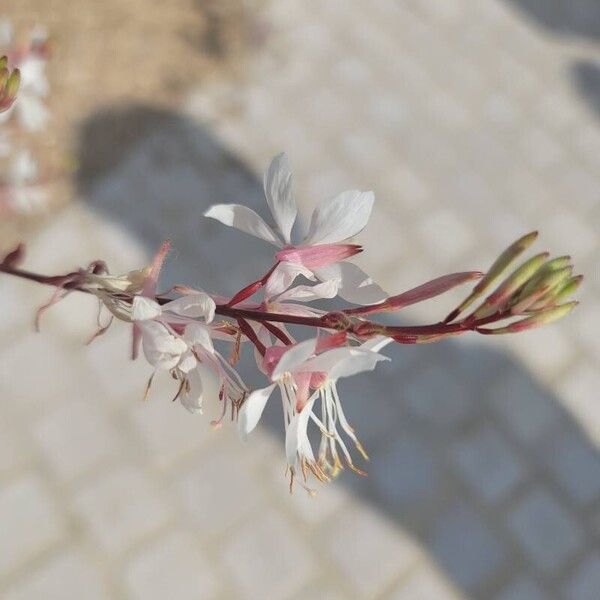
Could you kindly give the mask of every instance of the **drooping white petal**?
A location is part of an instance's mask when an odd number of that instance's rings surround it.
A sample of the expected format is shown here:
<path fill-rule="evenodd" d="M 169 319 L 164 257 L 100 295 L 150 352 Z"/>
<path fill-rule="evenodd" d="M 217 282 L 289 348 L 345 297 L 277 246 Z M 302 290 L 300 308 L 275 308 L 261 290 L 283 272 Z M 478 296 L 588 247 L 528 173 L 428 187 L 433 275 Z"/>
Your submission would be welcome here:
<path fill-rule="evenodd" d="M 305 457 L 310 461 L 314 461 L 314 457 L 307 433 L 307 426 L 316 396 L 304 406 L 301 412 L 296 414 L 291 420 L 286 432 L 286 437 L 285 444 L 287 461 L 290 466 L 294 466 L 296 462 L 298 453 Z"/>
<path fill-rule="evenodd" d="M 282 243 L 273 231 L 261 217 L 254 211 L 246 206 L 235 204 L 221 204 L 211 206 L 204 214 L 204 216 L 217 220 L 226 225 L 234 227 L 249 234 L 262 239 L 278 247 L 282 247 Z"/>
<path fill-rule="evenodd" d="M 201 324 L 196 322 L 193 322 L 186 325 L 183 338 L 190 346 L 201 345 L 208 353 L 214 353 L 214 347 L 211 338 L 209 329 Z"/>
<path fill-rule="evenodd" d="M 151 299 L 143 296 L 135 296 L 132 303 L 132 320 L 137 321 L 142 321 L 156 318 L 161 315 L 162 311 L 161 307 L 158 303 Z"/>
<path fill-rule="evenodd" d="M 257 425 L 262 415 L 268 399 L 275 388 L 277 384 L 274 383 L 267 387 L 253 391 L 244 402 L 238 414 L 238 430 L 244 439 Z"/>
<path fill-rule="evenodd" d="M 188 348 L 182 355 L 177 366 L 178 369 L 184 373 L 188 373 L 197 366 L 197 360 L 193 352 Z"/>
<path fill-rule="evenodd" d="M 214 317 L 216 305 L 214 300 L 207 293 L 197 293 L 183 296 L 167 303 L 163 306 L 163 310 L 172 312 L 176 314 L 193 318 L 203 318 L 206 323 L 210 323 Z"/>
<path fill-rule="evenodd" d="M 281 262 L 274 270 L 269 277 L 265 286 L 265 295 L 267 299 L 272 298 L 288 289 L 296 278 L 297 276 L 302 275 L 310 280 L 314 280 L 314 276 L 312 272 L 301 264 L 286 262 Z"/>
<path fill-rule="evenodd" d="M 372 370 L 379 360 L 387 360 L 386 357 L 370 350 L 363 350 L 358 347 L 340 347 L 328 350 L 311 359 L 307 360 L 301 367 L 303 371 L 316 372 L 322 372 L 327 374 L 328 378 L 335 379 L 342 377 L 346 377 L 367 370 Z"/>
<path fill-rule="evenodd" d="M 285 291 L 276 299 L 276 303 L 287 301 L 310 302 L 314 300 L 332 298 L 336 296 L 341 282 L 337 279 L 332 279 L 313 286 L 300 285 Z"/>
<path fill-rule="evenodd" d="M 172 369 L 177 365 L 182 355 L 188 348 L 186 343 L 181 339 L 172 334 L 160 322 L 150 320 L 148 321 L 141 321 L 136 324 L 142 330 L 142 347 L 147 360 L 152 365 L 158 369 Z"/>
<path fill-rule="evenodd" d="M 203 413 L 203 382 L 197 370 L 194 370 L 187 374 L 188 389 L 184 390 L 180 397 L 181 404 L 191 413 Z"/>
<path fill-rule="evenodd" d="M 363 305 L 375 304 L 384 300 L 388 297 L 387 293 L 364 272 L 356 265 L 346 261 L 329 265 L 312 270 L 318 278 L 323 281 L 338 279 L 340 283 L 338 291 L 338 295 L 342 298 L 350 302 Z"/>
<path fill-rule="evenodd" d="M 363 192 L 355 190 L 351 190 L 342 193 L 335 197 L 321 202 L 314 210 L 308 234 L 303 244 L 324 244 L 341 242 L 359 233 L 366 225 L 370 216 L 374 200 L 373 192 Z"/>
<path fill-rule="evenodd" d="M 297 215 L 297 207 L 292 194 L 292 176 L 287 157 L 284 152 L 273 158 L 264 176 L 264 187 L 266 199 L 274 219 L 280 231 L 285 242 L 289 244 L 291 236 L 291 231 Z"/>
<path fill-rule="evenodd" d="M 389 357 L 370 351 L 363 351 L 355 349 L 352 355 L 341 361 L 330 370 L 329 376 L 333 381 L 343 377 L 349 377 L 356 374 L 367 371 L 372 371 L 379 361 L 388 361 Z"/>
<path fill-rule="evenodd" d="M 315 353 L 317 341 L 316 339 L 309 339 L 293 346 L 282 355 L 272 373 L 272 379 L 275 380 L 279 379 L 284 373 L 291 372 L 295 370 Z"/>

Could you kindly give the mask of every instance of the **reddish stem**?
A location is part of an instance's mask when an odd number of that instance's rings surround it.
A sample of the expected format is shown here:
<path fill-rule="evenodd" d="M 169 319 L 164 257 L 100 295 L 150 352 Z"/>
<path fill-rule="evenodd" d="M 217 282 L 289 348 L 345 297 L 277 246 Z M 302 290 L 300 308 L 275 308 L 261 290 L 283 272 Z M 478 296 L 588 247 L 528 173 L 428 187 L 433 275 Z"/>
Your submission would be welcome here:
<path fill-rule="evenodd" d="M 462 333 L 469 331 L 478 331 L 479 327 L 509 317 L 511 313 L 505 312 L 498 312 L 490 316 L 478 320 L 470 319 L 455 323 L 439 323 L 428 325 L 404 326 L 386 326 L 373 322 L 365 320 L 358 322 L 349 321 L 347 325 L 337 327 L 332 325 L 333 321 L 328 320 L 326 314 L 322 317 L 306 317 L 295 315 L 272 313 L 259 310 L 241 309 L 226 304 L 216 305 L 215 313 L 235 319 L 240 325 L 244 333 L 257 345 L 251 336 L 255 336 L 259 349 L 264 346 L 256 337 L 254 332 L 246 321 L 250 320 L 263 323 L 270 331 L 285 343 L 292 343 L 286 335 L 287 342 L 278 336 L 284 333 L 270 323 L 284 323 L 318 328 L 343 330 L 351 334 L 361 335 L 360 331 L 365 331 L 371 329 L 374 333 L 386 335 L 393 337 L 402 343 L 414 343 L 414 337 L 443 334 Z M 0 263 L 0 271 L 20 278 L 55 287 L 90 293 L 89 290 L 80 287 L 75 276 L 81 273 L 75 272 L 60 276 L 46 276 L 19 269 L 5 263 Z M 165 304 L 172 299 L 157 295 L 156 300 L 159 304 Z M 71 283 L 63 283 L 73 275 Z M 131 299 L 127 295 L 123 295 L 124 300 Z M 280 334 L 274 333 L 276 328 Z M 252 332 L 246 333 L 246 328 Z"/>

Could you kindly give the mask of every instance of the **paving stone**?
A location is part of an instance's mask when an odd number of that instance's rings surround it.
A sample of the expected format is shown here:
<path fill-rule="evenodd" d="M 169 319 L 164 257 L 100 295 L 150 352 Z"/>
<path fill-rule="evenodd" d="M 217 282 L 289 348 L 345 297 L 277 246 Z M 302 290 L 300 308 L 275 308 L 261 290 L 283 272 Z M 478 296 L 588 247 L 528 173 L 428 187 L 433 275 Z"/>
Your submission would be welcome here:
<path fill-rule="evenodd" d="M 537 377 L 549 382 L 570 365 L 576 356 L 576 349 L 571 342 L 566 328 L 561 327 L 561 323 L 557 323 L 554 327 L 540 328 L 522 333 L 513 340 L 511 346 L 519 357 L 531 370 Z"/>
<path fill-rule="evenodd" d="M 397 432 L 394 441 L 377 453 L 371 468 L 371 476 L 375 487 L 381 495 L 383 499 L 397 510 L 421 512 L 429 506 L 432 500 L 440 496 L 443 490 L 444 483 L 442 478 L 441 467 L 438 463 L 431 449 L 417 437 L 406 431 L 402 430 Z"/>
<path fill-rule="evenodd" d="M 4 575 L 58 542 L 65 536 L 66 530 L 63 517 L 58 511 L 47 487 L 38 475 L 28 474 L 16 480 L 4 484 L 0 490 L 0 549 L 0 574 Z"/>
<path fill-rule="evenodd" d="M 269 598 L 274 600 L 291 597 L 311 579 L 315 571 L 314 561 L 300 533 L 295 531 L 280 513 L 270 510 L 263 510 L 260 514 L 245 523 L 222 545 L 221 558 L 229 577 L 229 583 L 235 590 L 235 597 L 252 599 L 259 598 Z"/>
<path fill-rule="evenodd" d="M 526 474 L 526 469 L 521 458 L 513 451 L 509 443 L 496 431 L 488 426 L 477 430 L 456 444 L 452 454 L 459 473 L 470 487 L 486 502 L 495 503 L 503 500 L 524 478 Z"/>
<path fill-rule="evenodd" d="M 569 209 L 555 211 L 540 225 L 543 229 L 545 242 L 551 245 L 552 251 L 558 254 L 571 254 L 575 260 L 581 260 L 591 253 L 597 248 L 598 240 L 597 231 L 592 224 L 577 216 Z"/>
<path fill-rule="evenodd" d="M 546 594 L 533 579 L 523 576 L 521 576 L 507 585 L 494 600 L 545 600 L 549 597 Z"/>
<path fill-rule="evenodd" d="M 96 339 L 91 345 L 81 349 L 81 356 L 87 373 L 96 378 L 101 389 L 104 393 L 104 403 L 109 406 L 123 409 L 140 404 L 143 398 L 147 382 L 152 372 L 151 367 L 141 358 L 135 361 L 130 360 L 131 344 L 131 327 L 127 324 L 119 322 L 113 324 L 106 334 Z"/>
<path fill-rule="evenodd" d="M 214 446 L 197 458 L 188 468 L 178 475 L 173 484 L 173 491 L 179 498 L 191 521 L 201 534 L 208 536 L 219 534 L 240 521 L 261 504 L 265 492 L 259 480 L 255 469 L 247 462 L 241 449 L 233 448 L 231 442 L 227 447 L 223 444 Z M 206 481 L 212 481 L 211 485 L 207 485 Z M 285 486 L 285 479 L 280 482 Z"/>
<path fill-rule="evenodd" d="M 359 598 L 370 598 L 380 592 L 398 576 L 409 569 L 420 558 L 420 550 L 417 544 L 403 531 L 372 511 L 357 505 L 346 509 L 333 521 L 321 530 L 320 536 L 329 556 L 339 571 L 348 588 Z"/>
<path fill-rule="evenodd" d="M 2 411 L 3 422 L 0 423 L 0 477 L 6 476 L 18 472 L 28 465 L 32 462 L 32 454 L 31 445 L 21 430 L 15 423 L 10 421 L 4 411 Z M 0 397 L 4 397 L 1 390 Z"/>
<path fill-rule="evenodd" d="M 348 498 L 339 485 L 340 480 L 334 480 L 328 484 L 315 486 L 316 495 L 310 495 L 298 486 L 290 495 L 289 488 L 282 464 L 274 464 L 272 469 L 273 487 L 283 503 L 309 527 L 318 526 L 339 512 L 344 505 L 348 503 Z"/>
<path fill-rule="evenodd" d="M 81 551 L 71 549 L 52 557 L 41 566 L 32 570 L 23 581 L 18 583 L 10 588 L 5 596 L 6 600 L 37 600 L 43 598 L 47 600 L 63 600 L 67 598 L 77 598 L 83 600 L 106 600 L 112 597 L 103 580 L 103 575 L 85 556 Z"/>
<path fill-rule="evenodd" d="M 598 590 L 600 590 L 600 556 L 596 553 L 584 558 L 579 565 L 564 587 L 564 596 L 566 600 L 595 600 L 598 595 Z"/>
<path fill-rule="evenodd" d="M 544 461 L 560 484 L 576 504 L 583 506 L 590 506 L 600 495 L 600 455 L 597 448 L 579 431 L 572 429 L 564 429 L 552 438 L 544 449 L 543 456 Z"/>
<path fill-rule="evenodd" d="M 170 511 L 163 496 L 156 490 L 156 484 L 148 479 L 139 471 L 130 466 L 123 466 L 101 476 L 81 489 L 73 498 L 73 507 L 91 541 L 108 554 L 113 557 L 144 537 L 154 532 L 167 523 L 170 515 Z"/>
<path fill-rule="evenodd" d="M 580 526 L 571 513 L 561 506 L 557 500 L 542 488 L 538 486 L 529 492 L 515 507 L 507 516 L 507 524 L 513 535 L 518 541 L 529 560 L 544 573 L 550 573 L 562 567 L 565 563 L 583 544 L 583 533 Z"/>
<path fill-rule="evenodd" d="M 441 429 L 453 429 L 465 421 L 472 414 L 473 406 L 473 400 L 472 393 L 452 371 L 444 366 L 431 364 L 423 368 L 420 372 L 413 375 L 410 380 L 406 383 L 402 392 L 404 403 L 410 412 L 428 424 Z"/>
<path fill-rule="evenodd" d="M 406 577 L 401 578 L 399 582 L 390 593 L 387 597 L 391 600 L 458 600 L 464 598 L 455 585 L 436 568 L 430 564 L 425 564 L 416 568 Z"/>
<path fill-rule="evenodd" d="M 600 409 L 596 397 L 597 391 L 600 387 L 600 375 L 597 365 L 583 357 L 575 364 L 558 384 L 559 394 L 561 401 L 570 414 L 587 434 L 595 444 L 600 442 Z"/>
<path fill-rule="evenodd" d="M 203 554 L 193 538 L 186 534 L 173 531 L 155 541 L 133 557 L 125 568 L 124 579 L 131 598 L 147 600 L 168 598 L 184 600 L 195 598 L 209 599 L 213 597 L 217 591 L 216 574 L 213 567 Z"/>
<path fill-rule="evenodd" d="M 112 425 L 101 412 L 101 407 L 90 402 L 87 398 L 63 403 L 55 410 L 38 420 L 32 427 L 32 432 L 41 451 L 43 459 L 57 478 L 67 480 L 82 474 L 119 453 L 120 441 Z"/>
<path fill-rule="evenodd" d="M 65 398 L 86 397 L 91 401 L 101 398 L 97 383 L 91 373 L 86 373 L 78 356 L 56 336 L 31 333 L 0 354 L 0 381 L 10 383 L 10 402 L 22 415 L 28 417 L 37 416 L 50 410 Z"/>
<path fill-rule="evenodd" d="M 435 558 L 452 579 L 468 591 L 474 591 L 499 572 L 507 561 L 507 551 L 502 542 L 497 538 L 483 519 L 469 507 L 457 505 L 443 512 L 434 524 L 430 539 L 429 546 Z"/>
<path fill-rule="evenodd" d="M 519 369 L 511 369 L 506 375 L 499 379 L 490 387 L 487 398 L 494 410 L 502 420 L 517 440 L 531 447 L 537 444 L 557 427 L 560 421 L 560 410 L 553 395 L 534 382 L 527 373 Z"/>
<path fill-rule="evenodd" d="M 166 373 L 155 376 L 148 400 L 144 402 L 140 396 L 123 399 L 128 405 L 126 414 L 133 429 L 139 436 L 147 459 L 159 468 L 167 468 L 183 457 L 220 436 L 222 432 L 211 430 L 210 421 L 217 412 L 207 406 L 204 414 L 192 414 L 177 402 L 173 403 L 170 399 L 177 393 L 177 384 Z"/>

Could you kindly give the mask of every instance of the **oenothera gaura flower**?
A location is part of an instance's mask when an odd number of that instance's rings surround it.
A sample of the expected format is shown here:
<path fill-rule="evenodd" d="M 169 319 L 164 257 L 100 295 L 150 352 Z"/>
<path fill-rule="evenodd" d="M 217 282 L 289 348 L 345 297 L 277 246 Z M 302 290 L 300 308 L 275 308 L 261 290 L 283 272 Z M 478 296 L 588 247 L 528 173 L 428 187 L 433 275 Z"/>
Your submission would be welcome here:
<path fill-rule="evenodd" d="M 337 338 L 332 348 L 326 336 L 301 342 L 290 347 L 274 346 L 268 348 L 264 358 L 264 367 L 272 382 L 269 386 L 252 392 L 240 409 L 238 420 L 239 432 L 245 437 L 256 427 L 272 392 L 278 387 L 281 395 L 286 433 L 286 454 L 292 480 L 297 472 L 303 473 L 304 481 L 309 471 L 321 481 L 327 481 L 331 475 L 335 475 L 344 467 L 339 452 L 347 465 L 358 473 L 341 431 L 353 442 L 363 457 L 367 458 L 363 448 L 346 418 L 336 385 L 338 379 L 373 369 L 380 360 L 389 360 L 374 350 L 383 345 L 380 339 L 357 346 L 345 346 L 345 338 Z M 318 455 L 316 459 L 308 437 L 307 427 L 312 420 L 322 434 Z M 318 400 L 320 408 L 320 418 L 316 414 L 314 408 Z"/>
<path fill-rule="evenodd" d="M 212 424 L 220 425 L 229 411 L 244 439 L 255 429 L 272 394 L 277 389 L 281 397 L 285 434 L 285 452 L 291 486 L 298 475 L 302 485 L 308 489 L 309 476 L 326 483 L 345 466 L 362 474 L 354 459 L 353 446 L 366 461 L 367 455 L 348 419 L 337 381 L 372 369 L 386 357 L 379 352 L 387 343 L 422 344 L 472 332 L 487 335 L 511 334 L 545 325 L 564 317 L 578 304 L 569 299 L 581 284 L 582 276 L 575 274 L 569 256 L 550 257 L 546 251 L 513 265 L 538 236 L 536 231 L 523 236 L 502 252 L 487 272 L 467 271 L 443 275 L 397 295 L 386 296 L 365 274 L 347 260 L 360 249 L 348 240 L 365 226 L 374 201 L 370 192 L 348 192 L 320 204 L 313 214 L 308 234 L 301 242 L 292 243 L 292 229 L 298 213 L 291 192 L 291 175 L 284 155 L 274 158 L 265 177 L 265 195 L 277 228 L 272 229 L 254 212 L 240 205 L 219 205 L 211 208 L 206 215 L 259 237 L 277 246 L 274 263 L 262 277 L 244 286 L 230 298 L 179 285 L 161 294 L 158 290 L 159 279 L 170 245 L 164 242 L 148 267 L 119 275 L 110 274 L 106 264 L 99 260 L 65 275 L 45 276 L 19 269 L 24 253 L 22 244 L 0 260 L 0 272 L 55 287 L 50 301 L 38 311 L 38 315 L 74 290 L 95 295 L 113 317 L 128 324 L 133 333 L 133 359 L 139 346 L 153 371 L 147 391 L 156 372 L 168 372 L 177 383 L 175 396 L 188 411 L 200 414 L 208 403 L 220 405 L 220 415 Z M 473 289 L 444 319 L 421 325 L 398 325 L 371 320 L 382 313 L 397 312 L 416 303 L 435 298 L 474 281 Z M 251 392 L 234 368 L 248 344 L 252 347 L 257 368 L 266 378 L 266 385 Z M 338 296 L 360 304 L 327 311 L 310 303 Z M 297 329 L 311 332 L 305 341 L 296 341 Z M 377 418 L 377 398 L 370 399 L 373 418 Z M 106 331 L 111 322 L 99 328 L 94 338 Z M 227 360 L 218 345 L 225 345 Z M 313 434 L 320 435 L 316 449 Z"/>
<path fill-rule="evenodd" d="M 206 211 L 205 216 L 215 219 L 226 225 L 234 227 L 270 243 L 279 248 L 275 255 L 276 260 L 283 264 L 291 264 L 290 274 L 298 264 L 322 281 L 337 280 L 339 286 L 338 295 L 352 303 L 369 304 L 382 301 L 387 295 L 377 284 L 356 265 L 345 260 L 362 251 L 360 246 L 348 241 L 365 228 L 370 216 L 374 201 L 374 193 L 354 190 L 344 192 L 333 198 L 320 202 L 314 210 L 307 235 L 299 243 L 292 243 L 292 229 L 297 217 L 297 206 L 291 190 L 292 176 L 285 154 L 280 154 L 273 159 L 265 174 L 264 189 L 267 202 L 276 226 L 275 231 L 253 209 L 237 204 L 224 204 L 214 205 Z"/>

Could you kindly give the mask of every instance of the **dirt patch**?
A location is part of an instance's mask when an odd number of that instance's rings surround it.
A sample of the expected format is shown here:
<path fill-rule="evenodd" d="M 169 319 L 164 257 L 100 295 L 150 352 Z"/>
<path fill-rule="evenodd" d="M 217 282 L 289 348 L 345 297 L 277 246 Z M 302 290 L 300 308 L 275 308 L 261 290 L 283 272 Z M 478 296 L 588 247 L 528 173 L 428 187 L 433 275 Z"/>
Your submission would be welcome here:
<path fill-rule="evenodd" d="M 227 0 L 101 0 L 2 0 L 2 16 L 12 24 L 18 39 L 36 25 L 46 28 L 50 36 L 52 55 L 47 67 L 51 90 L 48 102 L 52 117 L 47 129 L 28 141 L 48 178 L 52 206 L 58 206 L 72 198 L 72 176 L 78 167 L 74 151 L 78 126 L 90 113 L 112 105 L 142 102 L 160 107 L 176 108 L 184 92 L 209 78 L 237 76 L 243 71 L 253 51 L 262 41 L 261 27 L 256 16 L 261 1 Z M 40 217 L 26 219 L 16 218 L 0 223 L 0 246 L 8 246 L 27 227 L 39 223 Z M 105 160 L 110 162 L 110 146 L 98 150 L 107 154 Z"/>

